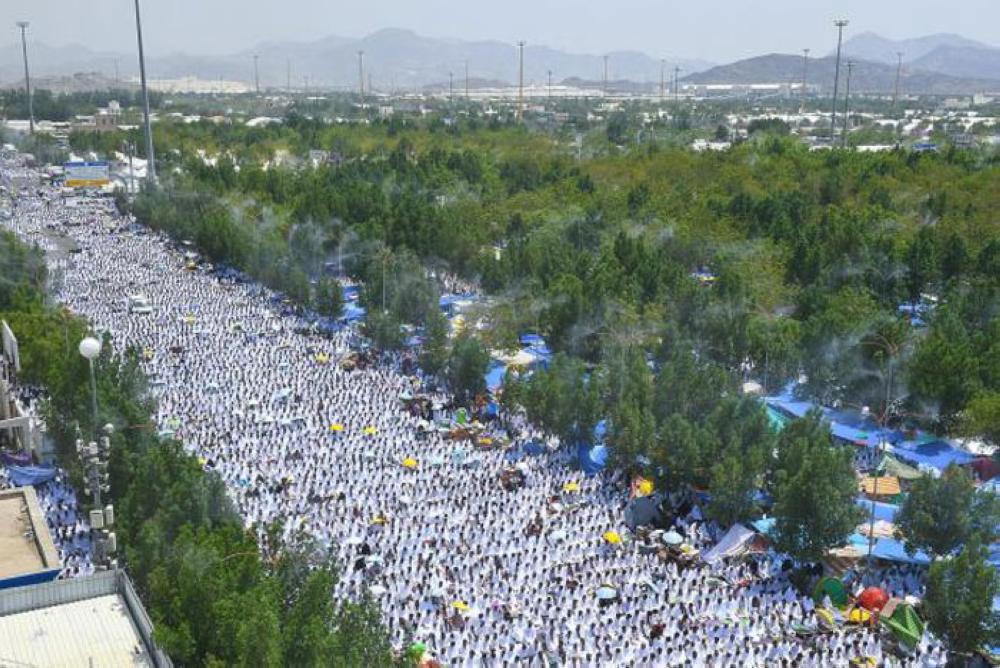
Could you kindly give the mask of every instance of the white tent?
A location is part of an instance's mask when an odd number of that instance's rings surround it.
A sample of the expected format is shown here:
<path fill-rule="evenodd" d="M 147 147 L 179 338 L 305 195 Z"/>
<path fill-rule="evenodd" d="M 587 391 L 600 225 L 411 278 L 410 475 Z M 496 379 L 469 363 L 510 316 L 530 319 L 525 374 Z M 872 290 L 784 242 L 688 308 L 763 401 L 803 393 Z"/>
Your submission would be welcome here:
<path fill-rule="evenodd" d="M 703 555 L 703 560 L 707 563 L 712 564 L 726 557 L 738 556 L 746 552 L 746 548 L 755 535 L 754 531 L 739 524 L 735 524 L 726 533 L 714 547 Z"/>

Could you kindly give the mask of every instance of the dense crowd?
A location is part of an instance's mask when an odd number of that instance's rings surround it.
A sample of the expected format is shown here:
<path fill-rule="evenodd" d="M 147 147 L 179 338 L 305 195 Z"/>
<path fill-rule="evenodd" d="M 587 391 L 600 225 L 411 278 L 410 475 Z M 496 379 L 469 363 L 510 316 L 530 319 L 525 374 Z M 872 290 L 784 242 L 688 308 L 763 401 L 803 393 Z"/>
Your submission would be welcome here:
<path fill-rule="evenodd" d="M 305 530 L 333 549 L 343 567 L 338 593 L 356 598 L 366 592 L 379 600 L 395 643 L 402 648 L 418 642 L 446 666 L 558 665 L 563 666 L 839 666 L 860 659 L 886 665 L 943 666 L 947 656 L 928 635 L 912 656 L 899 659 L 886 652 L 877 627 L 818 628 L 812 599 L 799 594 L 790 581 L 787 562 L 771 554 L 707 565 L 664 559 L 659 550 L 647 548 L 625 522 L 628 482 L 609 472 L 585 478 L 568 452 L 517 415 L 502 414 L 487 426 L 488 439 L 455 438 L 456 426 L 436 427 L 457 413 L 451 398 L 416 368 L 412 353 L 377 356 L 367 351 L 357 331 L 349 327 L 323 338 L 261 286 L 216 276 L 204 267 L 191 269 L 170 239 L 129 224 L 103 205 L 67 207 L 48 189 L 19 197 L 13 224 L 30 241 L 51 245 L 53 234 L 68 235 L 79 251 L 52 259 L 62 266 L 58 299 L 113 336 L 115 347 L 139 350 L 158 404 L 156 420 L 164 435 L 175 436 L 222 478 L 248 527 L 283 519 L 286 534 Z M 723 530 L 702 520 L 698 505 L 679 499 L 666 519 L 692 550 L 710 549 Z M 893 595 L 921 594 L 922 582 L 914 571 L 890 568 L 870 576 Z M 74 507 L 62 495 L 50 499 L 61 514 Z M 152 313 L 133 312 L 138 294 L 150 302 Z M 521 456 L 529 443 L 542 443 L 540 456 Z M 503 471 L 516 473 L 516 485 L 501 485 Z M 412 397 L 426 397 L 426 407 L 413 410 Z M 80 545 L 68 542 L 63 549 L 73 556 Z M 508 452 L 488 444 L 511 443 Z"/>

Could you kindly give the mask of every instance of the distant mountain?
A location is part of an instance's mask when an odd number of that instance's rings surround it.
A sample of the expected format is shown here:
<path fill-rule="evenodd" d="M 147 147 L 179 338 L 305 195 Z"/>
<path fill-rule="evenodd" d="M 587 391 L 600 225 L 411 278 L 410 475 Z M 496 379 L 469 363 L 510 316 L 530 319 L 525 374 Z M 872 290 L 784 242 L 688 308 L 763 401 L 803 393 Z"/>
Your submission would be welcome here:
<path fill-rule="evenodd" d="M 798 55 L 770 54 L 717 67 L 684 78 L 682 82 L 700 84 L 734 84 L 739 85 L 801 83 L 803 73 L 803 57 Z M 956 77 L 929 71 L 905 68 L 901 85 L 906 94 L 935 94 L 940 95 L 967 94 L 1000 88 L 1000 80 L 996 79 Z M 859 60 L 855 65 L 851 85 L 853 91 L 868 93 L 891 93 L 894 89 L 896 73 L 895 65 Z M 810 59 L 808 66 L 808 83 L 826 93 L 832 89 L 835 73 L 835 57 Z M 846 83 L 846 64 L 842 62 L 841 77 L 841 91 Z"/>
<path fill-rule="evenodd" d="M 384 29 L 359 39 L 333 36 L 310 42 L 269 42 L 239 53 L 221 56 L 204 56 L 180 53 L 148 58 L 148 73 L 151 78 L 169 79 L 192 76 L 208 80 L 223 79 L 252 83 L 254 78 L 253 56 L 257 54 L 261 87 L 285 87 L 290 79 L 293 87 L 302 88 L 307 76 L 311 87 L 357 88 L 359 76 L 357 51 L 364 51 L 366 78 L 370 75 L 375 90 L 416 89 L 446 81 L 450 71 L 464 87 L 465 66 L 467 62 L 471 80 L 515 83 L 518 75 L 517 46 L 497 41 L 469 41 L 425 37 L 408 30 Z M 51 48 L 39 43 L 29 43 L 29 54 L 33 72 L 41 76 L 69 75 L 82 71 L 98 72 L 113 77 L 116 57 L 122 79 L 137 76 L 134 54 L 96 53 L 82 47 Z M 555 80 L 571 78 L 602 80 L 604 56 L 571 53 L 531 43 L 525 49 L 525 83 L 544 83 L 550 69 Z M 661 61 L 640 52 L 624 51 L 609 53 L 609 78 L 639 82 L 659 82 Z M 19 43 L 0 48 L 0 82 L 15 83 L 22 75 Z M 705 61 L 672 58 L 665 64 L 669 73 L 676 66 L 687 72 L 699 72 L 713 65 Z"/>
<path fill-rule="evenodd" d="M 942 33 L 915 38 L 899 40 L 892 40 L 870 32 L 864 32 L 845 41 L 843 50 L 850 58 L 895 65 L 897 61 L 897 53 L 903 52 L 905 63 L 913 63 L 934 51 L 943 47 L 965 49 L 992 49 L 992 46 L 954 34 Z M 992 78 L 1000 77 L 999 73 Z M 830 55 L 836 55 L 832 51 Z"/>
<path fill-rule="evenodd" d="M 904 66 L 929 71 L 938 72 L 954 76 L 980 78 L 1000 79 L 1000 49 L 968 46 L 947 46 L 941 46 L 926 54 L 911 63 L 905 63 Z"/>

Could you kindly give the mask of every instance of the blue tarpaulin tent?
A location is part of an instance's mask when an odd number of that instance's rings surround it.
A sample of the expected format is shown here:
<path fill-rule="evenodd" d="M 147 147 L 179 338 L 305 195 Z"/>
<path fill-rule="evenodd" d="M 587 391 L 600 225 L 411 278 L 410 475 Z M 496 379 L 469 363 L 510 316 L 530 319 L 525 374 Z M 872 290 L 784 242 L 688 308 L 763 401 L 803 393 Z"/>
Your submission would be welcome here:
<path fill-rule="evenodd" d="M 55 478 L 57 472 L 54 467 L 22 466 L 8 466 L 7 471 L 9 479 L 17 486 L 36 485 L 47 482 Z"/>
<path fill-rule="evenodd" d="M 366 309 L 353 303 L 348 303 L 343 307 L 342 317 L 345 321 L 350 322 L 362 320 L 366 314 Z"/>
<path fill-rule="evenodd" d="M 499 362 L 493 361 L 485 376 L 485 381 L 487 389 L 491 392 L 494 392 L 502 386 L 504 377 L 506 372 L 506 366 Z"/>
<path fill-rule="evenodd" d="M 599 445 L 590 446 L 582 443 L 578 448 L 578 457 L 581 468 L 587 476 L 595 475 L 603 470 L 607 466 L 608 452 L 607 446 Z"/>
<path fill-rule="evenodd" d="M 539 456 L 543 454 L 545 450 L 545 448 L 543 444 L 537 441 L 532 441 L 527 443 L 524 447 L 524 451 L 528 456 L 535 457 Z"/>
<path fill-rule="evenodd" d="M 887 503 L 875 501 L 875 519 L 892 523 L 899 510 L 899 506 Z M 871 500 L 859 496 L 856 500 L 856 504 L 864 510 L 866 520 L 870 518 L 871 508 Z"/>
<path fill-rule="evenodd" d="M 922 565 L 926 565 L 931 562 L 931 558 L 925 553 L 921 551 L 917 551 L 911 556 L 905 550 L 903 542 L 892 538 L 879 538 L 875 543 L 872 553 L 874 557 L 885 560 L 900 563 Z"/>
<path fill-rule="evenodd" d="M 890 446 L 889 450 L 898 458 L 918 466 L 923 465 L 942 470 L 951 464 L 963 465 L 968 464 L 975 460 L 975 456 L 967 452 L 962 451 L 942 440 L 919 444 L 914 447 Z"/>

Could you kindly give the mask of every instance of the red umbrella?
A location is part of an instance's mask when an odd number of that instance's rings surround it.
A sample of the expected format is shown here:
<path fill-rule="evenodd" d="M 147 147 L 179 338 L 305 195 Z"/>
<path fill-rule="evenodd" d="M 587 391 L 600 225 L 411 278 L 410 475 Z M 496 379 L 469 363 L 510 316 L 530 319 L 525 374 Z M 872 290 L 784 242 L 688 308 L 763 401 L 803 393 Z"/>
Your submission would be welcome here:
<path fill-rule="evenodd" d="M 864 608 L 870 611 L 875 612 L 879 611 L 889 602 L 889 596 L 884 590 L 878 587 L 867 587 L 861 594 L 858 600 L 859 604 Z"/>

